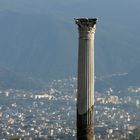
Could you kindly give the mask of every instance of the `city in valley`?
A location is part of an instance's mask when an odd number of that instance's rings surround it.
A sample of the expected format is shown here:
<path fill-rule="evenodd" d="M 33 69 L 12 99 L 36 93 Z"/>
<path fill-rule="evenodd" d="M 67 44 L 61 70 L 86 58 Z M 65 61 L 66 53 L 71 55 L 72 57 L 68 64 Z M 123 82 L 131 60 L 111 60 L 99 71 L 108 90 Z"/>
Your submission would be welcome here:
<path fill-rule="evenodd" d="M 77 89 L 76 84 L 77 78 L 67 78 L 69 79 L 58 80 L 54 80 L 48 84 L 47 88 L 42 90 L 34 90 L 12 89 L 1 89 L 0 92 L 0 139 L 5 140 L 10 139 L 15 137 L 27 139 L 42 139 L 51 139 L 62 140 L 60 139 L 74 140 L 76 136 L 76 97 Z M 104 89 L 102 92 L 96 91 L 95 94 L 95 132 L 97 140 L 124 140 L 130 138 L 134 138 L 136 134 L 139 129 L 140 123 L 140 111 L 139 113 L 140 105 L 140 87 L 128 87 L 127 89 L 120 91 L 115 91 L 112 87 Z"/>

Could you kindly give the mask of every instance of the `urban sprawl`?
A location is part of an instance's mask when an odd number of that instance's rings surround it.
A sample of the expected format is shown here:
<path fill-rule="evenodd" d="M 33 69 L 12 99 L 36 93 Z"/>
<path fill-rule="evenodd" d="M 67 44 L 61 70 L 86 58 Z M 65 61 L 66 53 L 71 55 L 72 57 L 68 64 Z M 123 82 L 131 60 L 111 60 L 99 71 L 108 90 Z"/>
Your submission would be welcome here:
<path fill-rule="evenodd" d="M 76 85 L 77 78 L 69 78 L 67 79 L 59 80 L 55 80 L 48 84 L 48 86 L 46 89 L 38 90 L 9 89 L 1 89 L 0 92 L 0 140 L 5 140 L 10 139 L 16 137 L 27 140 L 41 139 L 67 140 L 74 140 L 76 136 L 76 92 L 77 94 Z M 129 87 L 124 90 L 116 91 L 111 88 L 104 89 L 102 92 L 96 91 L 95 94 L 95 128 L 96 140 L 125 140 L 131 137 L 135 137 L 136 130 L 140 125 L 140 111 L 139 113 L 140 105 L 140 87 Z"/>

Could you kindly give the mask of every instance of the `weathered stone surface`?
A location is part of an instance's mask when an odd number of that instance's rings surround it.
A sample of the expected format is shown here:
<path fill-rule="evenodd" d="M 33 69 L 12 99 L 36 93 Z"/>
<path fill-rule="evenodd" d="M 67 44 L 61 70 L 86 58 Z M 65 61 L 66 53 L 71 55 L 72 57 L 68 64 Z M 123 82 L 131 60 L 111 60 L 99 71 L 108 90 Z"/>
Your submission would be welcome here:
<path fill-rule="evenodd" d="M 76 24 L 78 25 L 79 35 L 79 41 L 78 68 L 78 84 L 77 103 L 77 140 L 93 140 L 94 138 L 94 116 L 93 112 L 94 102 L 94 41 L 94 36 L 96 28 L 96 17 L 95 19 L 79 18 L 80 19 L 75 19 Z"/>

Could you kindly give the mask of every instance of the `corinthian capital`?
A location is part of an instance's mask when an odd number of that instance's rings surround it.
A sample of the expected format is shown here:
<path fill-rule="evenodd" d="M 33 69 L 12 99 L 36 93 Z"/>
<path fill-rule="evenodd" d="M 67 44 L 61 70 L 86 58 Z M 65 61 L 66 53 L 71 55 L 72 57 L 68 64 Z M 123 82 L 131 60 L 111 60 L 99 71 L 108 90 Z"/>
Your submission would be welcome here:
<path fill-rule="evenodd" d="M 76 18 L 75 21 L 76 24 L 78 25 L 79 31 L 86 31 L 95 33 L 96 28 L 96 24 L 97 18 Z"/>

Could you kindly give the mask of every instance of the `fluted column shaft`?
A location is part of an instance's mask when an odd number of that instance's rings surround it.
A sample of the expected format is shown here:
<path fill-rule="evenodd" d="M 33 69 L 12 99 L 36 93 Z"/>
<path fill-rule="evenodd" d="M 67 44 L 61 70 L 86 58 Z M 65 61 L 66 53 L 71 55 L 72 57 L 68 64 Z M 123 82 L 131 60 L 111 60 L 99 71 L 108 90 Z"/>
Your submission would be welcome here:
<path fill-rule="evenodd" d="M 93 114 L 94 108 L 94 35 L 95 31 L 96 19 L 77 19 L 76 22 L 79 28 L 79 43 L 78 62 L 78 84 L 77 103 L 77 140 L 94 140 L 94 112 Z"/>

